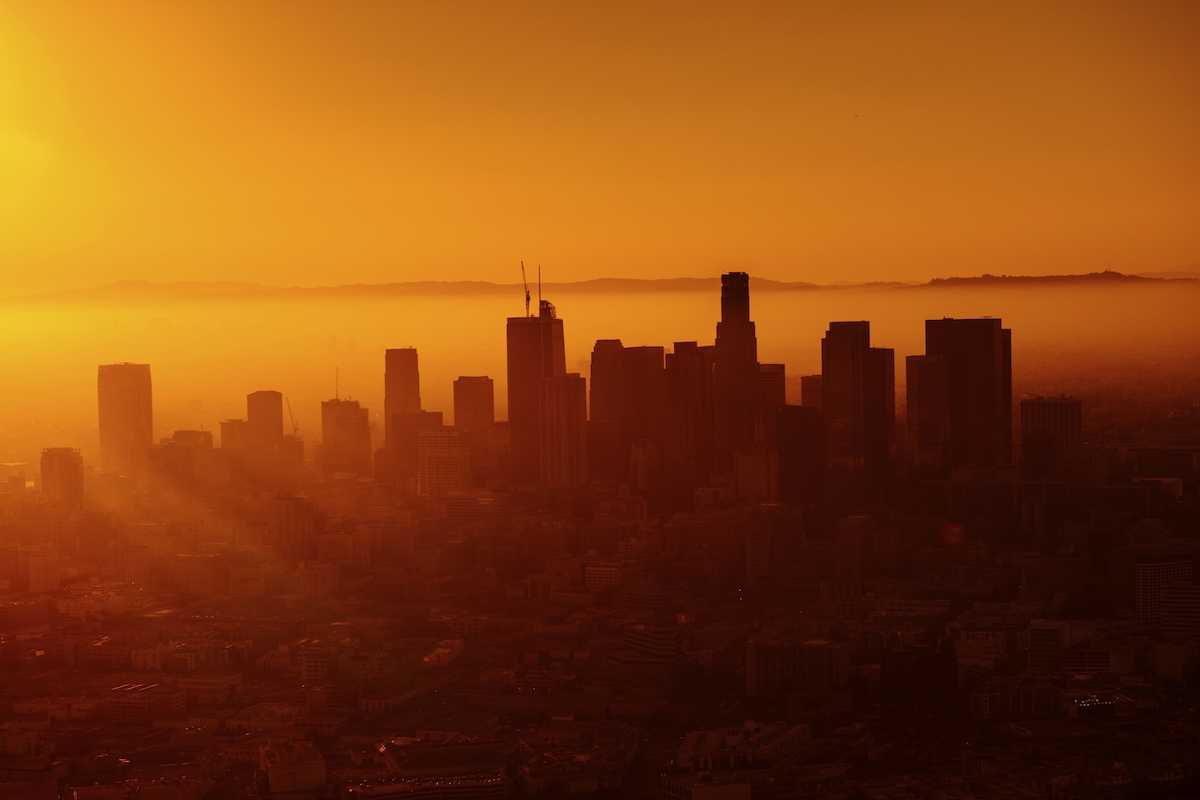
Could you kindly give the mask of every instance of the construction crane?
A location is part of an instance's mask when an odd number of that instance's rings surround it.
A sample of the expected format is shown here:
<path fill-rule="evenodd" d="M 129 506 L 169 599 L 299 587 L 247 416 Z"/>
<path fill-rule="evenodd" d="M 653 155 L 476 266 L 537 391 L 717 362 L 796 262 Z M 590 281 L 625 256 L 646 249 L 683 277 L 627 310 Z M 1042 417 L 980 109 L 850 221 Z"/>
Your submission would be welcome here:
<path fill-rule="evenodd" d="M 292 426 L 293 436 L 298 436 L 299 427 L 294 418 L 290 404 L 290 400 L 285 397 L 285 401 L 287 405 L 289 418 Z"/>
<path fill-rule="evenodd" d="M 526 278 L 526 275 L 523 261 L 521 261 L 521 266 L 525 300 L 525 305 L 526 317 L 530 316 L 530 306 L 531 298 Z"/>

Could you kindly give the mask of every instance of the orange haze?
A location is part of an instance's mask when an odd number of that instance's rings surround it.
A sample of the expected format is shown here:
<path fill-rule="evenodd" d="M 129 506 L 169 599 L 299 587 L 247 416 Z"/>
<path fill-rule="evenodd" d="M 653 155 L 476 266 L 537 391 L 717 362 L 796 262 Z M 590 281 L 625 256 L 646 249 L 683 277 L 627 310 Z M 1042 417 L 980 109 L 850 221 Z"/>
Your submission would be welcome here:
<path fill-rule="evenodd" d="M 1177 270 L 1200 259 L 1200 3 L 847 3 L 809 4 L 586 3 L 507 4 L 360 2 L 57 3 L 30 0 L 0 6 L 0 296 L 128 279 L 253 280 L 282 286 L 437 278 L 514 281 L 518 259 L 545 264 L 556 281 L 608 276 L 712 275 L 736 267 L 764 277 L 821 282 L 912 279 L 951 274 Z"/>

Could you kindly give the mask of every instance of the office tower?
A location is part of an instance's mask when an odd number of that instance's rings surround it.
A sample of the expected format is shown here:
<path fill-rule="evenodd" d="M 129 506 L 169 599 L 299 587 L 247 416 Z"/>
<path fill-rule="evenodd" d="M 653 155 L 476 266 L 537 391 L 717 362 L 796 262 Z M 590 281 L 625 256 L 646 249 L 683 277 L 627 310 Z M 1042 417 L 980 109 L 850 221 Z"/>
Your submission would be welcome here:
<path fill-rule="evenodd" d="M 693 490 L 708 483 L 713 470 L 713 378 L 715 355 L 715 346 L 699 347 L 696 342 L 675 342 L 672 354 L 665 356 L 667 412 L 663 456 L 668 500 L 678 507 L 690 507 Z"/>
<path fill-rule="evenodd" d="M 908 456 L 915 471 L 920 475 L 928 477 L 940 477 L 948 473 L 952 465 L 950 409 L 950 363 L 941 356 L 914 355 L 906 357 L 906 427 Z"/>
<path fill-rule="evenodd" d="M 1002 327 L 1001 320 L 991 318 L 969 319 L 926 320 L 926 356 L 941 356 L 947 363 L 949 389 L 948 397 L 951 467 L 986 467 L 1012 464 L 1012 394 L 1011 331 Z"/>
<path fill-rule="evenodd" d="M 1163 592 L 1166 587 L 1176 582 L 1193 583 L 1193 561 L 1184 559 L 1173 559 L 1164 557 L 1136 561 L 1135 566 L 1135 598 L 1138 623 L 1147 626 L 1159 626 L 1162 622 L 1162 608 Z"/>
<path fill-rule="evenodd" d="M 1160 604 L 1161 622 L 1161 631 L 1163 635 L 1171 637 L 1200 637 L 1200 586 L 1190 581 L 1175 581 L 1162 587 Z"/>
<path fill-rule="evenodd" d="M 143 543 L 129 543 L 125 549 L 125 577 L 127 582 L 139 584 L 145 584 L 150 582 L 153 576 L 153 555 L 149 544 Z"/>
<path fill-rule="evenodd" d="M 173 437 L 163 439 L 149 450 L 149 487 L 152 493 L 179 496 L 191 496 L 200 489 L 207 465 L 206 456 L 211 454 L 213 442 L 212 432 L 197 430 L 174 431 Z"/>
<path fill-rule="evenodd" d="M 60 561 L 57 553 L 50 546 L 37 546 L 35 547 L 22 547 L 19 551 L 20 567 L 27 577 L 28 581 L 28 591 L 32 593 L 43 593 L 55 591 L 60 588 L 61 578 Z"/>
<path fill-rule="evenodd" d="M 485 465 L 491 466 L 488 448 L 488 434 L 495 422 L 494 405 L 494 390 L 492 378 L 484 376 L 473 377 L 461 376 L 454 383 L 454 415 L 455 427 L 469 434 L 473 457 L 473 470 L 477 478 L 484 471 Z"/>
<path fill-rule="evenodd" d="M 763 635 L 749 640 L 746 645 L 745 669 L 746 675 L 746 696 L 778 699 L 793 691 L 817 694 L 845 685 L 851 674 L 851 644 L 789 635 L 777 636 Z"/>
<path fill-rule="evenodd" d="M 510 443 L 510 479 L 517 484 L 537 483 L 541 478 L 542 450 L 540 437 L 543 426 L 539 414 L 543 379 L 560 377 L 566 375 L 563 323 L 557 316 L 553 305 L 547 301 L 540 301 L 538 315 L 507 319 L 507 348 L 508 408 Z"/>
<path fill-rule="evenodd" d="M 257 391 L 247 395 L 247 426 L 248 444 L 253 448 L 259 450 L 275 450 L 281 445 L 283 437 L 283 395 L 276 391 Z"/>
<path fill-rule="evenodd" d="M 405 483 L 418 478 L 419 468 L 419 434 L 423 431 L 437 430 L 443 427 L 443 412 L 416 411 L 414 412 L 397 412 L 392 415 L 392 439 L 390 445 L 379 454 L 389 464 L 386 470 L 380 474 L 379 479 L 396 483 Z"/>
<path fill-rule="evenodd" d="M 1078 473 L 1082 455 L 1082 436 L 1081 403 L 1077 399 L 1065 397 L 1022 399 L 1020 406 L 1021 436 L 1021 462 L 1026 481 L 1060 481 Z"/>
<path fill-rule="evenodd" d="M 840 496 L 864 500 L 874 498 L 888 476 L 894 445 L 894 352 L 890 349 L 870 347 L 869 322 L 832 322 L 822 342 L 822 409 L 827 431 L 826 444 L 832 490 Z"/>
<path fill-rule="evenodd" d="M 1030 621 L 1027 631 L 1027 667 L 1030 671 L 1054 674 L 1061 673 L 1063 669 L 1063 657 L 1069 645 L 1070 635 L 1069 622 L 1056 620 L 1035 619 Z"/>
<path fill-rule="evenodd" d="M 598 340 L 594 346 L 591 359 L 591 376 L 589 420 L 614 422 L 620 420 L 622 407 L 621 388 L 624 346 L 620 340 Z"/>
<path fill-rule="evenodd" d="M 442 499 L 452 492 L 465 492 L 471 488 L 473 480 L 471 434 L 454 427 L 443 427 L 436 429 L 422 430 L 417 434 L 418 444 L 418 495 Z"/>
<path fill-rule="evenodd" d="M 321 403 L 323 448 L 322 469 L 328 476 L 337 473 L 352 473 L 362 476 L 369 476 L 372 472 L 372 453 L 368 409 L 361 407 L 358 401 L 333 399 Z"/>
<path fill-rule="evenodd" d="M 538 439 L 540 450 L 540 481 L 552 487 L 578 487 L 586 484 L 588 479 L 587 466 L 586 379 L 576 373 L 541 379 L 539 386 L 539 411 L 540 429 Z"/>
<path fill-rule="evenodd" d="M 248 420 L 236 419 L 231 419 L 220 422 L 221 440 L 221 449 L 244 450 L 250 447 L 250 428 Z"/>
<path fill-rule="evenodd" d="M 823 491 L 826 466 L 825 441 L 825 427 L 819 408 L 805 406 L 785 405 L 776 410 L 776 437 L 779 456 L 779 496 L 782 501 L 794 504 L 818 502 Z"/>
<path fill-rule="evenodd" d="M 814 375 L 801 376 L 801 405 L 807 407 L 813 407 L 819 410 L 823 408 L 823 384 L 822 375 L 818 374 Z"/>
<path fill-rule="evenodd" d="M 716 334 L 716 361 L 714 369 L 714 458 L 716 471 L 726 473 L 733 471 L 735 453 L 751 453 L 755 443 L 756 418 L 759 407 L 760 372 L 757 357 L 757 343 L 754 324 L 750 319 L 749 294 L 749 278 L 746 273 L 735 272 L 722 275 L 721 315 Z"/>
<path fill-rule="evenodd" d="M 417 349 L 410 347 L 385 350 L 385 391 L 384 403 L 385 447 L 391 447 L 391 422 L 395 413 L 413 413 L 421 410 L 418 358 Z"/>
<path fill-rule="evenodd" d="M 268 507 L 267 527 L 270 543 L 278 557 L 288 563 L 308 560 L 316 557 L 319 527 L 313 501 L 309 497 L 281 494 L 272 498 Z"/>
<path fill-rule="evenodd" d="M 761 433 L 756 430 L 756 442 L 760 437 L 766 452 L 776 452 L 776 411 L 786 404 L 786 372 L 784 364 L 760 364 L 760 408 L 757 418 L 761 423 Z"/>
<path fill-rule="evenodd" d="M 41 486 L 43 496 L 55 505 L 72 510 L 81 511 L 84 505 L 83 461 L 79 449 L 61 448 L 43 448 L 41 455 Z"/>
<path fill-rule="evenodd" d="M 150 366 L 146 364 L 119 363 L 98 366 L 99 429 L 102 471 L 119 473 L 140 480 L 145 478 L 149 449 L 153 442 L 152 398 Z"/>

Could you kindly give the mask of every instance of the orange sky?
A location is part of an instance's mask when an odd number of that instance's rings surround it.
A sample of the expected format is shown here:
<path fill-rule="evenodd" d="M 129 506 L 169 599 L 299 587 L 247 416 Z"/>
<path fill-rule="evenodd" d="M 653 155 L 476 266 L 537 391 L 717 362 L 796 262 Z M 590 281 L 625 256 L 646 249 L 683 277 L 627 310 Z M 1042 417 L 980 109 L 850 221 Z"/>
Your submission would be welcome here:
<path fill-rule="evenodd" d="M 818 281 L 911 280 L 954 274 L 1183 270 L 1200 260 L 1200 3 L 725 4 L 559 3 L 545 5 L 424 3 L 56 3 L 0 1 L 0 295 L 134 279 L 242 280 L 305 285 L 421 279 L 518 280 L 517 259 L 543 264 L 555 281 L 614 276 L 710 275 L 735 266 L 769 278 Z"/>

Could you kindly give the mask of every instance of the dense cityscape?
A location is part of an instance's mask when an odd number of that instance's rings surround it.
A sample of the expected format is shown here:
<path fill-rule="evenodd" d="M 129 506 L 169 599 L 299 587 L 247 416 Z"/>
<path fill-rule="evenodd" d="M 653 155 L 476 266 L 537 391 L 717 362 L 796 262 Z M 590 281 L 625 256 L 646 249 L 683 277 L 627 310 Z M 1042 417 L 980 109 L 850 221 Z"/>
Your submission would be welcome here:
<path fill-rule="evenodd" d="M 1200 695 L 1195 674 L 1200 657 L 1200 405 L 1097 416 L 1077 398 L 1055 395 L 1013 398 L 1013 340 L 1022 336 L 993 317 L 927 319 L 924 354 L 897 359 L 865 321 L 831 321 L 820 344 L 821 373 L 799 377 L 800 403 L 790 403 L 786 365 L 760 363 L 747 273 L 724 274 L 714 342 L 651 347 L 596 340 L 587 376 L 566 371 L 567 324 L 551 302 L 525 294 L 525 315 L 507 319 L 507 420 L 498 420 L 492 376 L 462 376 L 454 382 L 452 411 L 423 408 L 418 350 L 405 346 L 385 351 L 382 414 L 340 394 L 322 403 L 319 442 L 301 438 L 287 397 L 269 388 L 246 386 L 246 417 L 154 440 L 152 364 L 103 364 L 97 370 L 99 462 L 86 464 L 77 447 L 46 447 L 38 463 L 10 465 L 0 496 L 0 790 L 2 798 L 589 798 L 1102 798 L 1194 796 L 1200 789 Z"/>

